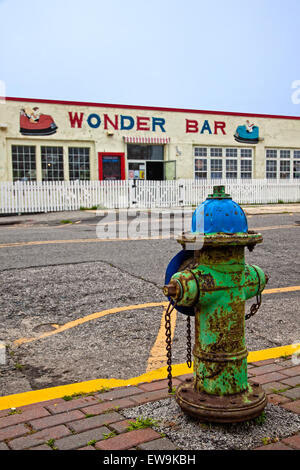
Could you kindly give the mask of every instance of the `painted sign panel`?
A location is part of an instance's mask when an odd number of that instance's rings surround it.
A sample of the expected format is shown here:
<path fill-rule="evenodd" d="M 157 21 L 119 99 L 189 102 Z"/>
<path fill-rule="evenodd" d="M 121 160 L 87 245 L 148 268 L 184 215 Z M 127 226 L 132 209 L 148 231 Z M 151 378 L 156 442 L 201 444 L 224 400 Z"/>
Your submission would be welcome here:
<path fill-rule="evenodd" d="M 56 133 L 57 127 L 52 117 L 52 116 L 40 113 L 39 107 L 29 108 L 31 107 L 21 108 L 20 115 L 20 134 L 27 136 L 36 136 L 34 135 L 45 136 L 50 135 Z"/>
<path fill-rule="evenodd" d="M 245 125 L 241 125 L 237 127 L 234 137 L 237 142 L 244 143 L 255 144 L 259 142 L 259 127 L 255 125 L 248 120 L 247 120 Z"/>

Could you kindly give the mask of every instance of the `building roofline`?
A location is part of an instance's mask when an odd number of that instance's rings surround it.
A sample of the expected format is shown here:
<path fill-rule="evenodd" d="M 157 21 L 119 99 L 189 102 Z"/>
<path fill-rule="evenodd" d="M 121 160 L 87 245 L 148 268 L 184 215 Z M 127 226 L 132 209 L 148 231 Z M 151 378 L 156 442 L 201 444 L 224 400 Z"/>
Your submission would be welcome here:
<path fill-rule="evenodd" d="M 154 111 L 175 112 L 182 113 L 205 114 L 213 115 L 236 116 L 250 117 L 263 118 L 286 119 L 293 119 L 300 120 L 300 116 L 273 115 L 269 114 L 262 114 L 234 112 L 203 110 L 180 108 L 160 107 L 152 106 L 130 105 L 119 104 L 103 103 L 88 102 L 74 101 L 56 100 L 44 99 L 28 98 L 10 97 L 5 97 L 6 101 L 23 102 L 27 102 L 51 104 L 67 105 L 74 106 L 97 107 L 115 108 L 128 109 L 147 110 Z"/>

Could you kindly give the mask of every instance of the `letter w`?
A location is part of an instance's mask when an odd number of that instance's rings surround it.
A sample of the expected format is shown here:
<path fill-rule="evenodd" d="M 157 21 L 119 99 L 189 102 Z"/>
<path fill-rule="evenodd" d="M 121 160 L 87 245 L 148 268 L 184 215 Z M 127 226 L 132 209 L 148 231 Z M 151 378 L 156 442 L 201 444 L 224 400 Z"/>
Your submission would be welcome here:
<path fill-rule="evenodd" d="M 72 112 L 69 112 L 69 116 L 71 127 L 74 128 L 77 126 L 79 128 L 83 127 L 82 126 L 82 124 L 84 113 L 82 112 L 81 111 L 80 115 L 79 117 L 77 112 L 74 113 L 74 116 Z"/>

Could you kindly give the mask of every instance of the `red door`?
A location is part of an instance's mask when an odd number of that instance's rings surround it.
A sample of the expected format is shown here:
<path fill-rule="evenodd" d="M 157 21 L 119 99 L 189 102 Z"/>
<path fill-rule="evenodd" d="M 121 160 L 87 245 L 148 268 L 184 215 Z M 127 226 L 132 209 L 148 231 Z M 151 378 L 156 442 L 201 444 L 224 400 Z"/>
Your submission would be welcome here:
<path fill-rule="evenodd" d="M 125 153 L 104 152 L 106 153 L 98 152 L 99 172 L 99 180 L 125 180 Z"/>

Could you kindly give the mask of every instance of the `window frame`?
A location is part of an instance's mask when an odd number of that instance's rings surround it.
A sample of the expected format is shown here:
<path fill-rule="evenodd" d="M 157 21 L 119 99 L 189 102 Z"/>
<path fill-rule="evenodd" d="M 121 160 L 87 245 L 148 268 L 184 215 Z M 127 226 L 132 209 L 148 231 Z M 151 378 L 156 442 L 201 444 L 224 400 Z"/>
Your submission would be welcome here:
<path fill-rule="evenodd" d="M 63 145 L 59 146 L 51 145 L 53 146 L 45 145 L 40 146 L 41 159 L 41 163 L 42 181 L 65 181 L 64 155 L 64 149 Z M 47 163 L 47 159 L 51 157 L 54 158 L 58 157 L 58 162 L 53 161 L 49 163 Z M 52 166 L 52 173 L 48 169 L 43 167 L 47 164 L 48 167 L 51 164 L 59 166 Z M 58 173 L 58 178 L 54 177 L 54 173 Z M 51 149 L 51 151 L 47 156 L 47 151 Z M 45 155 L 43 154 L 43 150 L 47 150 Z M 44 176 L 44 172 L 46 172 L 46 177 Z M 53 150 L 56 149 L 57 153 Z M 46 157 L 46 160 L 43 158 Z"/>
<path fill-rule="evenodd" d="M 13 182 L 22 181 L 37 181 L 37 150 L 35 145 L 27 145 L 11 144 L 11 158 L 12 180 Z M 19 172 L 21 171 L 24 173 L 23 176 L 14 176 L 15 172 Z M 26 156 L 31 157 L 27 162 Z M 34 172 L 34 176 L 31 176 L 30 172 Z M 19 157 L 24 157 L 21 159 L 14 157 Z M 14 166 L 14 163 L 18 163 L 18 165 Z M 24 151 L 28 149 L 28 152 Z M 28 176 L 25 176 L 27 172 Z M 19 164 L 22 163 L 22 165 Z"/>
<path fill-rule="evenodd" d="M 69 180 L 72 181 L 77 181 L 75 180 L 83 181 L 87 181 L 91 179 L 91 162 L 90 147 L 76 146 L 78 147 L 72 146 L 68 146 L 68 162 Z M 76 161 L 71 164 L 70 157 L 77 158 L 83 157 L 87 158 L 88 162 L 87 169 L 86 168 L 86 162 L 76 162 Z M 87 173 L 88 173 L 88 177 L 82 178 L 80 176 L 80 172 Z M 84 167 L 83 169 L 79 168 L 75 169 L 75 163 L 78 163 Z M 78 154 L 70 155 L 71 151 L 73 151 L 74 150 L 79 151 Z M 79 176 L 78 178 L 73 176 L 72 173 L 77 173 L 75 172 L 79 172 Z M 82 150 L 83 154 L 81 156 L 81 152 Z M 83 153 L 87 152 L 87 154 L 86 155 Z"/>
<path fill-rule="evenodd" d="M 209 146 L 194 145 L 193 149 L 194 163 L 194 179 L 216 180 L 231 179 L 253 179 L 253 163 L 254 149 L 251 147 L 241 147 Z M 206 170 L 202 170 L 197 169 L 197 162 L 198 160 L 206 161 Z M 222 167 L 221 171 L 215 168 L 218 166 L 217 161 L 221 161 L 222 165 L 218 165 Z M 249 169 L 244 169 L 247 164 L 248 163 Z M 213 176 L 218 173 L 218 177 Z M 204 176 L 200 177 L 201 172 Z M 231 170 L 230 165 L 233 166 Z M 243 166 L 241 163 L 243 160 Z M 233 174 L 227 177 L 231 173 Z"/>
<path fill-rule="evenodd" d="M 296 181 L 300 178 L 300 173 L 297 169 L 296 165 L 300 165 L 300 148 L 270 148 L 265 148 L 265 153 L 266 169 L 265 176 L 267 180 L 287 181 L 287 180 L 291 181 L 296 180 Z M 273 169 L 269 168 L 273 165 Z M 299 176 L 295 176 L 297 173 Z"/>

